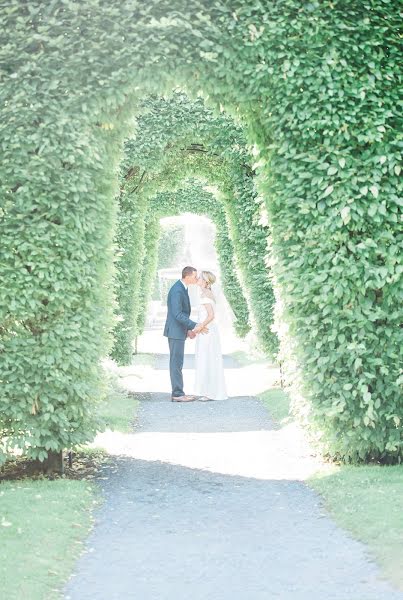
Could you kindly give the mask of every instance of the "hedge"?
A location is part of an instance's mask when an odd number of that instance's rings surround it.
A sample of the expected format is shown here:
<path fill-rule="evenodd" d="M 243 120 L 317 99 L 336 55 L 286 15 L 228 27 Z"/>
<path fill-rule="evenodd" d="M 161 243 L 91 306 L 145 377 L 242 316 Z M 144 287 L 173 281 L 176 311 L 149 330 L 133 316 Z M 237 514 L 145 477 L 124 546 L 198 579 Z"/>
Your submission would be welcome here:
<path fill-rule="evenodd" d="M 168 98 L 148 97 L 142 102 L 142 109 L 146 112 L 137 118 L 137 137 L 126 144 L 124 185 L 134 185 L 137 194 L 150 197 L 159 189 L 175 189 L 190 176 L 197 175 L 209 183 L 214 183 L 221 191 L 220 197 L 224 203 L 234 250 L 230 260 L 234 258 L 243 276 L 244 288 L 254 319 L 256 333 L 264 348 L 274 357 L 278 348 L 277 337 L 272 331 L 274 297 L 268 272 L 265 262 L 265 251 L 267 231 L 259 222 L 261 208 L 256 199 L 251 164 L 251 158 L 246 149 L 246 142 L 241 130 L 224 115 L 216 115 L 206 107 L 200 98 L 192 101 L 177 92 Z M 119 303 L 123 319 L 119 327 L 124 326 L 126 331 L 135 332 L 127 324 L 136 320 L 136 310 L 142 310 L 140 300 L 133 304 Z M 126 345 L 120 352 L 116 345 L 114 356 L 125 363 L 131 359 L 131 339 L 128 335 L 123 340 L 119 337 L 117 343 Z M 125 286 L 124 294 L 129 298 L 135 297 L 138 282 Z M 244 335 L 249 329 L 249 324 L 238 319 L 235 324 L 236 330 Z M 197 204 L 188 193 L 189 204 L 182 203 L 182 210 L 192 210 Z M 138 257 L 133 269 L 140 277 L 142 254 L 137 252 Z M 238 315 L 244 311 L 241 302 L 235 311 Z M 214 204 L 210 203 L 210 212 L 214 213 Z M 224 251 L 224 244 L 219 247 Z"/>
<path fill-rule="evenodd" d="M 0 90 L 2 163 L 0 167 L 1 221 L 0 300 L 0 340 L 1 428 L 5 447 L 17 445 L 40 458 L 93 436 L 95 403 L 103 392 L 98 361 L 108 352 L 112 324 L 113 240 L 115 234 L 118 170 L 124 140 L 131 136 L 133 118 L 142 113 L 141 100 L 151 93 L 162 96 L 179 85 L 193 96 L 202 93 L 215 110 L 221 110 L 240 122 L 256 162 L 258 188 L 266 206 L 270 227 L 270 257 L 276 290 L 284 306 L 284 325 L 302 386 L 295 394 L 297 411 L 305 416 L 328 454 L 346 461 L 397 461 L 403 454 L 401 418 L 403 411 L 400 374 L 402 339 L 400 324 L 401 270 L 399 247 L 401 243 L 399 185 L 401 150 L 398 128 L 400 76 L 399 15 L 393 0 L 312 0 L 281 0 L 252 4 L 246 0 L 226 4 L 197 0 L 128 0 L 124 2 L 57 0 L 51 2 L 10 0 L 0 14 L 3 42 L 0 47 L 2 85 Z"/>
<path fill-rule="evenodd" d="M 146 218 L 146 225 L 144 245 L 144 258 L 141 270 L 140 290 L 139 297 L 140 301 L 137 313 L 136 323 L 134 332 L 135 336 L 139 336 L 144 330 L 146 319 L 148 304 L 151 298 L 153 285 L 155 280 L 157 266 L 158 252 L 158 243 L 160 232 L 160 225 L 151 206 L 149 206 Z"/>
<path fill-rule="evenodd" d="M 186 187 L 170 192 L 160 192 L 150 200 L 150 207 L 153 213 L 159 217 L 174 216 L 186 212 L 190 212 L 211 218 L 216 228 L 215 245 L 220 267 L 222 284 L 224 293 L 235 315 L 234 327 L 235 331 L 240 337 L 244 337 L 250 330 L 248 307 L 235 265 L 233 244 L 229 235 L 227 220 L 223 207 L 216 199 L 211 192 L 206 191 L 200 183 L 194 180 L 189 180 Z"/>

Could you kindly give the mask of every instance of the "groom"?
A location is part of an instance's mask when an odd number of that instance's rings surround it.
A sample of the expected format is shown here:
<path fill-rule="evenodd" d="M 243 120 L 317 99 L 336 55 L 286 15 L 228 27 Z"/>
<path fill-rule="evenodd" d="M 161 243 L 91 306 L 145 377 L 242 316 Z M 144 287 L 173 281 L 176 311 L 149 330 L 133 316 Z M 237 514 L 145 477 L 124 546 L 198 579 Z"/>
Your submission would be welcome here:
<path fill-rule="evenodd" d="M 189 319 L 191 308 L 188 291 L 188 285 L 197 283 L 197 270 L 192 267 L 188 266 L 182 270 L 182 278 L 175 283 L 171 288 L 168 294 L 167 304 L 168 308 L 167 318 L 164 330 L 164 336 L 168 337 L 170 356 L 170 374 L 172 389 L 171 401 L 182 402 L 192 401 L 196 399 L 194 396 L 186 395 L 183 390 L 183 376 L 182 371 L 184 359 L 184 348 L 186 337 L 194 338 L 197 333 L 207 333 L 208 329 Z"/>

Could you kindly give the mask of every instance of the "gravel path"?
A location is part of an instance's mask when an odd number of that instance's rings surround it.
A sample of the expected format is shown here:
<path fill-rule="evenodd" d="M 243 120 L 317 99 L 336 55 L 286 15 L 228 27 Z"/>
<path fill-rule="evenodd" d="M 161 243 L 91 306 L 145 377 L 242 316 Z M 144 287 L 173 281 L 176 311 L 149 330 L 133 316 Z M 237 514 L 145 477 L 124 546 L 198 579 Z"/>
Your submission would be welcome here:
<path fill-rule="evenodd" d="M 265 463 L 271 462 L 265 446 L 276 433 L 264 407 L 254 398 L 232 398 L 227 401 L 184 404 L 172 404 L 167 394 L 155 393 L 143 398 L 139 411 L 139 425 L 136 433 L 125 437 L 125 456 L 117 457 L 115 468 L 105 468 L 105 479 L 100 481 L 105 501 L 96 514 L 96 525 L 87 542 L 86 551 L 79 560 L 74 574 L 65 590 L 65 600 L 403 600 L 403 595 L 381 579 L 377 567 L 366 557 L 365 548 L 337 527 L 326 514 L 317 495 L 301 482 L 291 478 L 278 467 L 270 471 L 253 465 L 266 453 Z M 160 357 L 159 369 L 165 366 L 165 357 Z"/>

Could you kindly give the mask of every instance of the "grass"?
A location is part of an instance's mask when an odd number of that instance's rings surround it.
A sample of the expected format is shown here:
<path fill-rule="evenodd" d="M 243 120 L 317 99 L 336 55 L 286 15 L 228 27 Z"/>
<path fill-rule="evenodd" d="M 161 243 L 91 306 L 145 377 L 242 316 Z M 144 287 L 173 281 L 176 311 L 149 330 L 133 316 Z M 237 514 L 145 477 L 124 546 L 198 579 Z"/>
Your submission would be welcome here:
<path fill-rule="evenodd" d="M 267 363 L 268 358 L 254 351 L 246 352 L 242 350 L 238 350 L 226 355 L 236 360 L 241 367 L 246 366 L 253 365 L 251 364 Z"/>
<path fill-rule="evenodd" d="M 339 525 L 367 544 L 373 556 L 381 566 L 386 576 L 403 590 L 403 465 L 397 466 L 356 466 L 342 467 L 334 473 L 329 475 L 323 475 L 319 474 L 309 481 L 310 485 L 324 497 L 326 506 Z"/>
<path fill-rule="evenodd" d="M 382 568 L 384 575 L 398 587 L 403 590 L 403 465 L 395 466 L 335 466 L 334 472 L 318 473 L 306 483 L 323 497 L 325 505 L 331 515 L 338 524 L 367 545 L 369 552 Z M 275 421 L 280 425 L 284 425 L 292 418 L 289 414 L 289 396 L 281 389 L 271 389 L 259 395 Z"/>
<path fill-rule="evenodd" d="M 110 391 L 106 399 L 99 406 L 98 413 L 105 423 L 107 428 L 116 431 L 127 433 L 132 431 L 136 417 L 138 401 L 133 394 L 128 394 L 121 385 L 116 375 L 110 374 Z M 154 366 L 155 362 L 155 355 L 146 353 L 134 355 L 132 363 L 130 367 L 131 374 L 140 378 L 145 368 Z"/>
<path fill-rule="evenodd" d="M 63 479 L 54 480 L 25 480 L 3 482 L 0 486 L 0 588 L 2 598 L 9 600 L 55 600 L 61 597 L 60 592 L 62 585 L 66 581 L 81 550 L 83 541 L 91 527 L 91 510 L 96 500 L 94 486 L 86 481 L 75 481 Z"/>
<path fill-rule="evenodd" d="M 106 425 L 106 428 L 116 431 L 124 432 L 126 433 L 132 431 L 133 425 L 136 415 L 136 411 L 138 404 L 138 400 L 132 395 L 127 394 L 124 390 L 115 385 L 114 386 L 106 400 L 100 404 L 98 411 L 99 416 L 102 418 Z"/>
<path fill-rule="evenodd" d="M 268 390 L 260 394 L 259 396 L 268 410 L 274 421 L 281 425 L 286 424 L 291 418 L 289 412 L 289 395 L 281 389 L 277 388 Z"/>
<path fill-rule="evenodd" d="M 156 357 L 154 354 L 148 353 L 138 353 L 133 356 L 132 365 L 137 366 L 144 366 L 155 367 Z"/>

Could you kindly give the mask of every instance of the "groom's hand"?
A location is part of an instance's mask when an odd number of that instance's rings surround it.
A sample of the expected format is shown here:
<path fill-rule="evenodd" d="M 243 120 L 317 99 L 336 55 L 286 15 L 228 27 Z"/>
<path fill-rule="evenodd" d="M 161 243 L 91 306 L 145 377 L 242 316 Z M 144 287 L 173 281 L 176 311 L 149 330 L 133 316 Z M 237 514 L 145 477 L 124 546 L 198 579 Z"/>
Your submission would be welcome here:
<path fill-rule="evenodd" d="M 196 337 L 196 333 L 194 331 L 190 330 L 188 330 L 187 335 L 190 339 L 194 339 Z"/>

